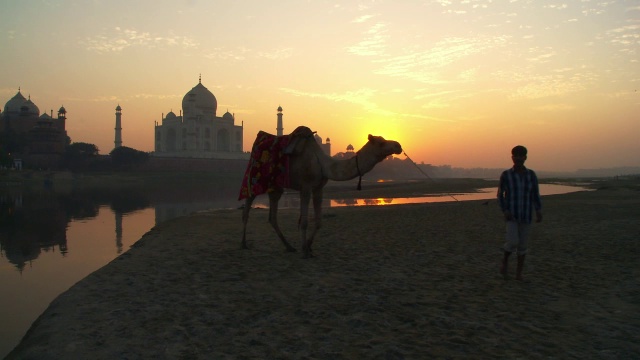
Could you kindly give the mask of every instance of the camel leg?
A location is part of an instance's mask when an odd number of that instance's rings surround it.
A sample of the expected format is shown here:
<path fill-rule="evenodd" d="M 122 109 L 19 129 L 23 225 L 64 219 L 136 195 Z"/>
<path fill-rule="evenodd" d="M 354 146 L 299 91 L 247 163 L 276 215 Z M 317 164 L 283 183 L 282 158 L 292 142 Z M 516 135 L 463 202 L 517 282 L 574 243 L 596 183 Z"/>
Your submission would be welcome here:
<path fill-rule="evenodd" d="M 317 232 L 321 227 L 322 215 L 322 207 L 323 195 L 322 188 L 313 192 L 313 196 L 312 198 L 313 204 L 315 225 L 312 230 L 310 237 L 308 239 L 308 244 L 310 253 L 312 253 L 312 246 L 315 236 Z"/>
<path fill-rule="evenodd" d="M 272 226 L 278 236 L 281 240 L 285 246 L 288 252 L 294 252 L 297 250 L 289 244 L 286 240 L 278 225 L 277 217 L 278 207 L 279 201 L 282 195 L 282 191 L 273 190 L 275 191 L 269 192 L 269 222 Z"/>
<path fill-rule="evenodd" d="M 248 249 L 248 247 L 246 243 L 246 230 L 249 217 L 249 213 L 251 209 L 252 203 L 255 198 L 255 196 L 251 196 L 247 198 L 246 197 L 245 204 L 242 214 L 243 228 L 243 233 L 241 247 L 244 249 Z"/>
<path fill-rule="evenodd" d="M 303 252 L 303 258 L 307 258 L 312 257 L 310 246 L 310 242 L 307 240 L 306 233 L 308 226 L 308 213 L 311 194 L 310 190 L 301 190 L 300 193 L 300 218 L 299 220 L 300 236 Z"/>

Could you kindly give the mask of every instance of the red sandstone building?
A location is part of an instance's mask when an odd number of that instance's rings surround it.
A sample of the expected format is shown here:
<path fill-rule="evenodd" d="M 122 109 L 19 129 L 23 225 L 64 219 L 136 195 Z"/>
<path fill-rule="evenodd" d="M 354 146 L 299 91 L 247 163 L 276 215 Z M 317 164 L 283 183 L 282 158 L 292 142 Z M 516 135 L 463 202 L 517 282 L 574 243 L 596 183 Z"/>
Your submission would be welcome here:
<path fill-rule="evenodd" d="M 19 92 L 5 104 L 4 109 L 0 114 L 0 139 L 2 148 L 14 159 L 21 160 L 24 165 L 33 168 L 56 168 L 66 146 L 69 142 L 65 127 L 66 123 L 66 111 L 63 106 L 58 110 L 57 117 L 53 118 L 53 109 L 50 114 L 44 113 L 40 114 L 39 108 L 31 101 L 30 96 L 26 98 Z"/>

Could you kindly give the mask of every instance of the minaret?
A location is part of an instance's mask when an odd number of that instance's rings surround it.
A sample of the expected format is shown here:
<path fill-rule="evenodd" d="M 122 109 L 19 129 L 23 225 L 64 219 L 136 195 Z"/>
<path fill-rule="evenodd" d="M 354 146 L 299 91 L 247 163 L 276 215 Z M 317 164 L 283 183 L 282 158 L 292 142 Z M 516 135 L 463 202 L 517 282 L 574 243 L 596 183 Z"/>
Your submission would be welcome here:
<path fill-rule="evenodd" d="M 122 146 L 121 125 L 121 110 L 122 110 L 119 104 L 117 105 L 115 116 L 116 114 L 115 135 L 115 142 L 114 140 L 115 147 L 113 148 L 118 148 Z"/>
<path fill-rule="evenodd" d="M 282 112 L 283 110 L 281 106 L 280 105 L 277 109 L 278 112 L 277 117 L 277 136 L 283 136 L 283 123 L 282 116 L 283 116 Z"/>
<path fill-rule="evenodd" d="M 58 111 L 58 119 L 59 125 L 61 129 L 65 129 L 66 124 L 66 110 L 63 105 L 62 105 Z"/>

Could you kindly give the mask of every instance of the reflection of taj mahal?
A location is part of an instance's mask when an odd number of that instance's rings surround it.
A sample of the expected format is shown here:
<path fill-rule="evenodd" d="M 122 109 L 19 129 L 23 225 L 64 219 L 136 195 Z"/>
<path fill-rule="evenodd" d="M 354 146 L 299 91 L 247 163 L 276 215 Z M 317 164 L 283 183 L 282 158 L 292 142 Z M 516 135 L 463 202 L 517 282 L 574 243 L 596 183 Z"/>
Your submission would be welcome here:
<path fill-rule="evenodd" d="M 235 116 L 227 111 L 221 117 L 217 117 L 217 101 L 214 95 L 200 82 L 185 95 L 182 102 L 182 110 L 179 116 L 171 111 L 164 116 L 161 124 L 155 123 L 155 151 L 154 156 L 165 157 L 181 157 L 231 159 L 243 159 L 249 156 L 243 152 L 243 125 L 235 125 Z"/>

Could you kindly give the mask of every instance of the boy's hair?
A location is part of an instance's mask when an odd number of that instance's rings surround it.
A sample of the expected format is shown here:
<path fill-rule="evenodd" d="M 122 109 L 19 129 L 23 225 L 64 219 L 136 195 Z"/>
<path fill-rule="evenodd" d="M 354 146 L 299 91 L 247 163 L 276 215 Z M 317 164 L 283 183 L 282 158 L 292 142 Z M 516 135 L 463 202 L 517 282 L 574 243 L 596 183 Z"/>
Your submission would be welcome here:
<path fill-rule="evenodd" d="M 518 145 L 514 147 L 511 152 L 513 156 L 526 156 L 527 154 L 527 148 L 521 145 Z"/>

